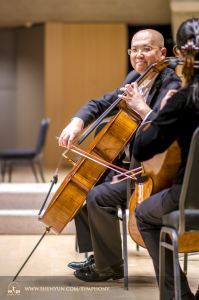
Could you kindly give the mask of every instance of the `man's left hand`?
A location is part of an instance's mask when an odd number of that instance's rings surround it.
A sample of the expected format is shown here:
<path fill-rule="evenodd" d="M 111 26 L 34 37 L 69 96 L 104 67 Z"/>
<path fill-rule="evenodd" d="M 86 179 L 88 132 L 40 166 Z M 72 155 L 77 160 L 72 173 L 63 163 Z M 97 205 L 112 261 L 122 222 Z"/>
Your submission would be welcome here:
<path fill-rule="evenodd" d="M 151 111 L 150 107 L 146 104 L 143 98 L 139 92 L 138 87 L 138 85 L 135 81 L 134 83 L 128 84 L 121 88 L 120 90 L 126 93 L 126 96 L 120 94 L 117 96 L 127 102 L 129 106 L 137 112 L 138 112 L 142 119 L 144 119 L 147 114 Z"/>

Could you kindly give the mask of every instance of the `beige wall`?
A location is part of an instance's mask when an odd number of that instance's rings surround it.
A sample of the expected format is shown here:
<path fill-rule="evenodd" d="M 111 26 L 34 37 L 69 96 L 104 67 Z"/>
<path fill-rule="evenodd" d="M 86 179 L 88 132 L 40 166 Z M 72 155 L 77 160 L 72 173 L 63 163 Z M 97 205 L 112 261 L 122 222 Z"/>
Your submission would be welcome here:
<path fill-rule="evenodd" d="M 171 17 L 173 37 L 174 41 L 176 41 L 176 36 L 178 29 L 182 23 L 188 19 L 192 19 L 192 17 L 199 18 L 199 1 L 197 0 L 191 0 L 193 1 L 187 0 L 170 0 Z M 182 76 L 182 66 L 178 65 L 176 69 L 176 72 L 180 77 L 181 75 L 182 79 L 182 85 L 184 85 L 186 81 L 185 80 Z"/>
<path fill-rule="evenodd" d="M 170 0 L 171 17 L 172 29 L 174 41 L 176 41 L 176 34 L 179 27 L 182 23 L 188 19 L 191 19 L 192 17 L 199 18 L 199 1 L 197 0 L 191 0 L 193 1 L 187 0 Z"/>
<path fill-rule="evenodd" d="M 122 84 L 127 72 L 127 29 L 125 24 L 75 24 L 53 23 L 47 23 L 45 26 L 45 116 L 50 118 L 51 122 L 45 152 L 45 161 L 47 165 L 55 166 L 58 164 L 61 153 L 65 150 L 59 148 L 54 136 L 59 136 L 64 127 L 68 124 L 77 110 L 89 100 L 98 98 L 107 92 L 111 92 Z M 83 148 L 87 147 L 89 142 L 86 142 Z"/>

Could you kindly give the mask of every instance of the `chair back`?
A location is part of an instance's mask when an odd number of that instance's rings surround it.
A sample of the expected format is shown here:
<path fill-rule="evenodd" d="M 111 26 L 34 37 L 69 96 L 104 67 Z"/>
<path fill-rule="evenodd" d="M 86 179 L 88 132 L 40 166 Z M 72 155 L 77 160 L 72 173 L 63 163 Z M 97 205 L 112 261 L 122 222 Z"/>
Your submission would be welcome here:
<path fill-rule="evenodd" d="M 38 133 L 36 144 L 36 152 L 39 153 L 41 151 L 45 144 L 47 133 L 48 128 L 50 121 L 49 117 L 48 119 L 43 119 L 41 122 Z"/>
<path fill-rule="evenodd" d="M 188 157 L 185 173 L 182 188 L 179 202 L 180 218 L 180 226 L 179 231 L 181 231 L 183 226 L 185 229 L 184 211 L 185 209 L 190 210 L 199 210 L 199 126 L 195 131 L 192 138 Z"/>

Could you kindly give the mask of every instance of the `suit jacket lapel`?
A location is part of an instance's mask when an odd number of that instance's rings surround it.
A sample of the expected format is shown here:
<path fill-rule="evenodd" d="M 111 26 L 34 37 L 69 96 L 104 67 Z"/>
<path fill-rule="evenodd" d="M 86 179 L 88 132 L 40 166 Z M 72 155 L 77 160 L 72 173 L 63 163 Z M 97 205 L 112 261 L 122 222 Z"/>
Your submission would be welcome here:
<path fill-rule="evenodd" d="M 163 69 L 160 74 L 159 74 L 154 82 L 154 83 L 151 89 L 147 98 L 147 102 L 146 100 L 147 105 L 151 107 L 152 102 L 154 95 L 161 85 L 164 77 L 164 72 L 167 70 Z"/>

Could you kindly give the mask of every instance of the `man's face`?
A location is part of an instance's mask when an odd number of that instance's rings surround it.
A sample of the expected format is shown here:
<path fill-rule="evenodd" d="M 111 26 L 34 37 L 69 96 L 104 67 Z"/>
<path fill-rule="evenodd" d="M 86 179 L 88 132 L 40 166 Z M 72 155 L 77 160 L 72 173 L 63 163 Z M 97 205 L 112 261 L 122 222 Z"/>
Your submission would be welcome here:
<path fill-rule="evenodd" d="M 164 58 L 165 58 L 166 53 L 166 49 L 161 47 L 158 40 L 156 36 L 156 34 L 143 30 L 134 35 L 131 44 L 131 49 L 137 50 L 137 52 L 131 52 L 130 59 L 131 63 L 133 67 L 139 74 L 143 74 L 151 65 L 151 64 L 156 63 Z M 151 49 L 151 51 L 147 51 L 150 50 Z"/>

